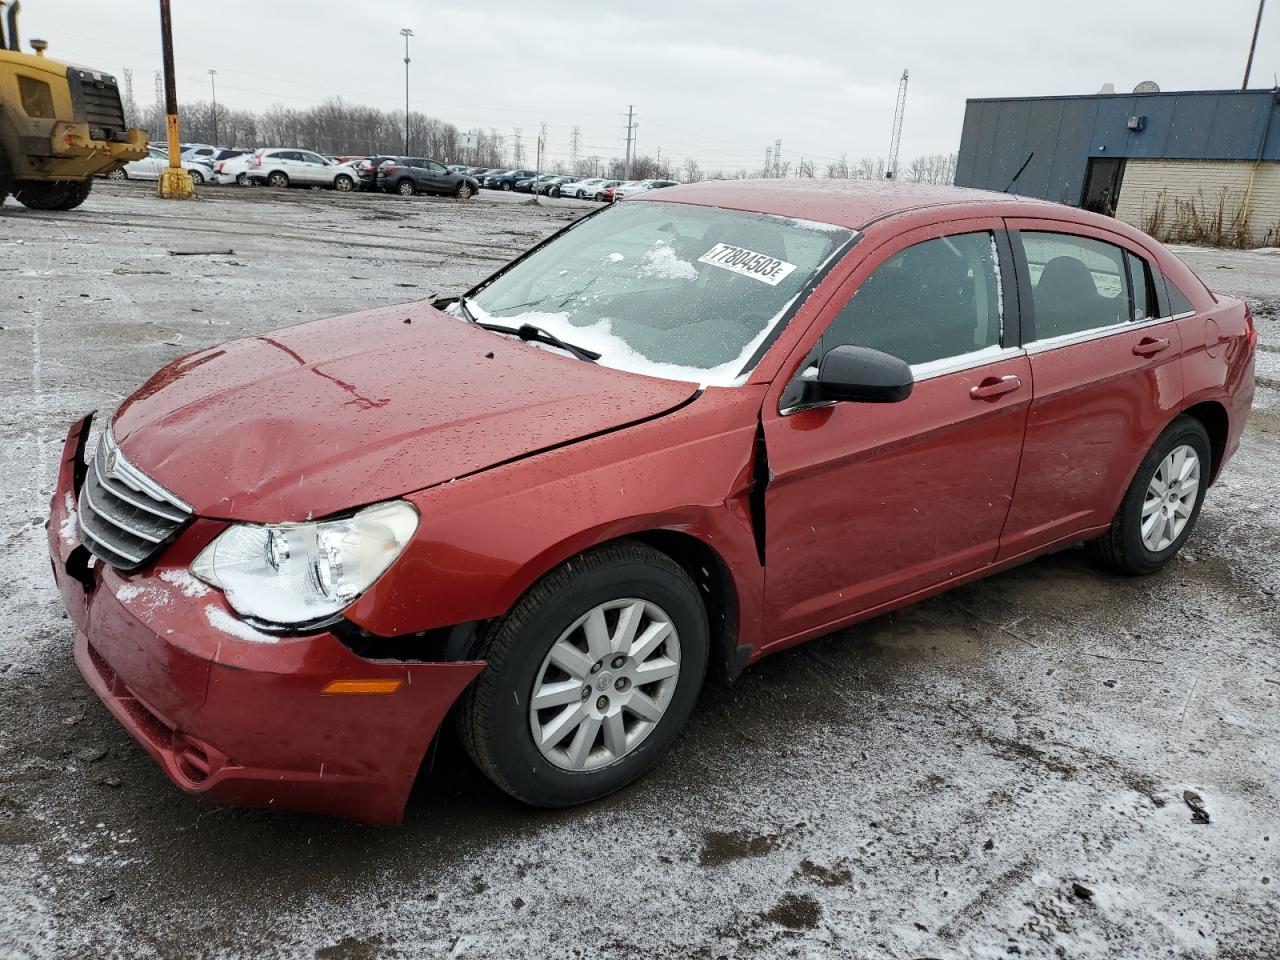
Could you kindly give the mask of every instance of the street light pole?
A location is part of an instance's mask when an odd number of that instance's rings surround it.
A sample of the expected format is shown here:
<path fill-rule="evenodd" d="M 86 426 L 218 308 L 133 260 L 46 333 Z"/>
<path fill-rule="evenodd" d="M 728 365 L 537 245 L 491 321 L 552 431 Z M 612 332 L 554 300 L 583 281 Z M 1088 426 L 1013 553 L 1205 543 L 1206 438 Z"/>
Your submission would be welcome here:
<path fill-rule="evenodd" d="M 215 146 L 219 144 L 216 90 L 215 76 L 217 71 L 211 68 L 208 71 L 211 83 L 212 107 L 213 143 Z"/>
<path fill-rule="evenodd" d="M 404 151 L 407 156 L 410 148 L 409 139 L 410 124 L 409 101 L 409 66 L 410 62 L 409 49 L 409 38 L 415 35 L 411 28 L 402 28 L 399 34 L 405 38 L 405 54 L 404 58 L 405 70 L 405 118 Z"/>

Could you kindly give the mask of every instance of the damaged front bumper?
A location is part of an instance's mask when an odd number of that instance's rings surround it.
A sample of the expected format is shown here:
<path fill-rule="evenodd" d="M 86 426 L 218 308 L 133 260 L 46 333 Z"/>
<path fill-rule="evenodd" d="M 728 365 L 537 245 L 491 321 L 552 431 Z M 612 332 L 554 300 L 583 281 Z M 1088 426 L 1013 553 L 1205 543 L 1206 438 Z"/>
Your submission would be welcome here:
<path fill-rule="evenodd" d="M 431 739 L 456 698 L 484 667 L 484 662 L 410 663 L 366 660 L 356 655 L 330 632 L 284 638 L 259 632 L 237 617 L 218 592 L 191 577 L 186 568 L 196 553 L 225 527 L 221 522 L 197 519 L 149 566 L 129 575 L 92 560 L 79 539 L 76 504 L 83 473 L 83 448 L 89 417 L 69 432 L 51 508 L 48 535 L 54 578 L 76 630 L 75 660 L 82 674 L 107 707 L 180 788 L 215 801 L 335 814 L 369 822 L 398 822 Z M 392 693 L 350 695 L 324 692 L 332 680 L 400 681 Z"/>

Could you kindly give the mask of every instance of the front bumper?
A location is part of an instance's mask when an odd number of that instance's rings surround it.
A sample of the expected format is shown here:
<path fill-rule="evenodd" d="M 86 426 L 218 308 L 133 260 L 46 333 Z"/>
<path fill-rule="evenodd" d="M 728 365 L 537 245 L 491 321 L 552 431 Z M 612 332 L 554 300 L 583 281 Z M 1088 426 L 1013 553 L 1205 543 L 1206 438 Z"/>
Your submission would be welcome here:
<path fill-rule="evenodd" d="M 85 418 L 69 432 L 51 510 L 48 537 L 55 580 L 76 629 L 75 661 L 90 687 L 179 788 L 214 801 L 317 812 L 382 823 L 398 821 L 431 740 L 455 699 L 485 666 L 482 662 L 412 663 L 364 660 L 328 632 L 302 637 L 274 637 L 254 631 L 226 606 L 220 593 L 191 579 L 185 569 L 196 552 L 223 528 L 221 523 L 196 519 L 154 564 L 130 576 L 99 563 L 87 568 L 76 526 L 77 464 Z M 402 681 L 394 693 L 379 695 L 325 695 L 322 688 L 333 679 Z"/>

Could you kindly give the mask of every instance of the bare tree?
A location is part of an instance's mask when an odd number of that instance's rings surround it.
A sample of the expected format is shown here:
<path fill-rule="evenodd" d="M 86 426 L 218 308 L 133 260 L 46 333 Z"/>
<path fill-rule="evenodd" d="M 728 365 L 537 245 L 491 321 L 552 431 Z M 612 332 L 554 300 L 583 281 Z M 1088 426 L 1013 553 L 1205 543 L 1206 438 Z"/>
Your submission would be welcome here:
<path fill-rule="evenodd" d="M 903 179 L 917 183 L 942 184 L 954 184 L 956 166 L 958 155 L 954 153 L 950 154 L 935 153 L 917 157 L 912 160 Z"/>
<path fill-rule="evenodd" d="M 703 174 L 699 164 L 696 158 L 692 156 L 685 156 L 681 171 L 681 175 L 684 182 L 689 183 L 697 182 L 703 179 Z"/>
<path fill-rule="evenodd" d="M 797 169 L 797 176 L 800 178 L 807 178 L 811 179 L 816 177 L 815 166 L 814 161 L 802 159 L 799 163 Z"/>
<path fill-rule="evenodd" d="M 842 154 L 838 161 L 829 162 L 826 167 L 826 177 L 836 179 L 848 179 L 850 175 L 850 169 L 846 154 Z"/>

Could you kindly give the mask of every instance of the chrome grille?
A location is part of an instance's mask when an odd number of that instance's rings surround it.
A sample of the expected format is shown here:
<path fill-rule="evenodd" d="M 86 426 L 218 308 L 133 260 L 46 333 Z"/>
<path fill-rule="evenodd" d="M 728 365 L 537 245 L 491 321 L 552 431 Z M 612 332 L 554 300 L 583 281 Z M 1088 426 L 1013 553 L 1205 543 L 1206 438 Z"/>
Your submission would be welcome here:
<path fill-rule="evenodd" d="M 129 463 L 119 451 L 111 435 L 110 427 L 106 425 L 87 473 L 79 498 L 79 525 L 82 543 L 103 562 L 122 570 L 133 570 L 143 565 L 174 537 L 192 516 L 192 508 L 147 477 Z"/>

